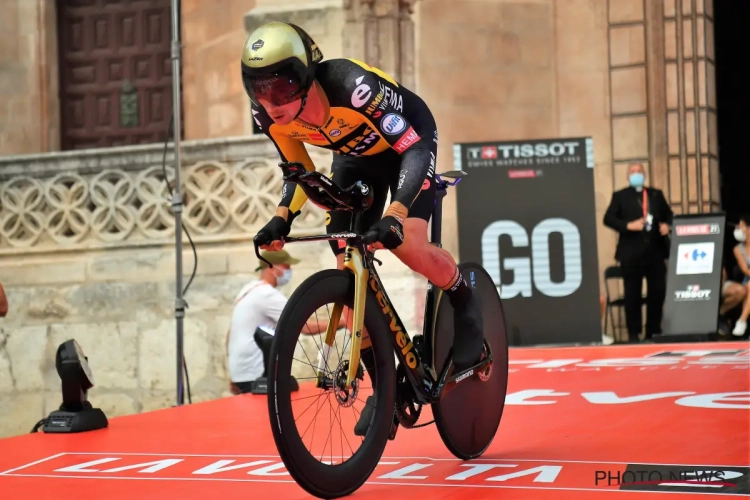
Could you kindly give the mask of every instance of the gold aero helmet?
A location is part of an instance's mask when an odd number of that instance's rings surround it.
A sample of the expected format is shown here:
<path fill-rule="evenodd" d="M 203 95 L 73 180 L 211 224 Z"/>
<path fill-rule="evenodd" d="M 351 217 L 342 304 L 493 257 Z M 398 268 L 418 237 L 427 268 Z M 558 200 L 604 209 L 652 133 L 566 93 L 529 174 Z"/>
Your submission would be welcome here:
<path fill-rule="evenodd" d="M 317 45 L 303 29 L 293 24 L 278 22 L 271 22 L 258 28 L 249 35 L 243 48 L 241 64 L 243 85 L 251 100 L 260 106 L 259 98 L 268 101 L 277 106 L 281 106 L 299 99 L 304 99 L 314 80 L 317 65 L 324 57 Z"/>

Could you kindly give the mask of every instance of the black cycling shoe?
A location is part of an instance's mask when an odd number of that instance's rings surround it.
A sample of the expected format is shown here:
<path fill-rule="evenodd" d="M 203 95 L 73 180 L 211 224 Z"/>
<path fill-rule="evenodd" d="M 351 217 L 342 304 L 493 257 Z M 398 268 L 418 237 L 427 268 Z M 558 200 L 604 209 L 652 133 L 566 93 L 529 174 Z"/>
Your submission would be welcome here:
<path fill-rule="evenodd" d="M 466 370 L 478 363 L 483 352 L 484 341 L 483 328 L 483 320 L 481 306 L 478 296 L 474 291 L 470 300 L 462 306 L 454 308 L 454 331 L 453 352 L 454 374 Z"/>
<path fill-rule="evenodd" d="M 354 432 L 356 436 L 364 437 L 369 429 L 372 420 L 374 416 L 374 412 L 376 407 L 376 395 L 367 397 L 366 404 L 362 410 L 360 417 L 355 427 Z"/>

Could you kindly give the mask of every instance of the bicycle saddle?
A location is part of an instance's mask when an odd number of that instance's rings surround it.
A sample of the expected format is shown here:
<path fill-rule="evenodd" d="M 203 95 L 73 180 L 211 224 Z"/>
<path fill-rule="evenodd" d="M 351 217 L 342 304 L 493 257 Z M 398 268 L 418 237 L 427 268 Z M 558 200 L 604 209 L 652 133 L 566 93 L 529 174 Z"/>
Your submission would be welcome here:
<path fill-rule="evenodd" d="M 369 186 L 360 181 L 355 183 L 347 188 L 342 188 L 326 176 L 316 171 L 307 171 L 302 163 L 294 162 L 282 162 L 278 165 L 283 171 L 285 181 L 298 184 L 312 202 L 324 209 L 331 211 L 341 210 L 346 211 L 364 211 L 372 205 L 374 198 L 372 191 Z"/>

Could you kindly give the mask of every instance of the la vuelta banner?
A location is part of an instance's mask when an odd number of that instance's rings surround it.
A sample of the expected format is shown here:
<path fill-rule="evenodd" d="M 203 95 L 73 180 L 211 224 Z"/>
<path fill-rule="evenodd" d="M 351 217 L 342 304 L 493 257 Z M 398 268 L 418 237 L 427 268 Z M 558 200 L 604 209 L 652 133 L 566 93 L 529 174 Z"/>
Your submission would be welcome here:
<path fill-rule="evenodd" d="M 596 214 L 595 207 L 593 142 L 591 138 L 560 138 L 556 139 L 504 142 L 463 143 L 454 145 L 454 168 L 469 173 L 456 190 L 458 215 L 459 254 L 461 260 L 481 263 L 493 279 L 503 300 L 511 345 L 527 345 L 601 342 Z"/>

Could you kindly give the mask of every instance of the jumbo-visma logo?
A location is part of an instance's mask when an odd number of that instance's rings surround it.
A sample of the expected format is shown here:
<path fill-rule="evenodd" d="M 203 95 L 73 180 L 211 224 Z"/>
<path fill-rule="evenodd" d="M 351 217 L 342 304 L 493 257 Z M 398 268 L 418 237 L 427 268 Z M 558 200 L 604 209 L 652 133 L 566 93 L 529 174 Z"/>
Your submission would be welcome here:
<path fill-rule="evenodd" d="M 381 122 L 381 127 L 384 133 L 390 135 L 396 135 L 402 132 L 406 127 L 406 122 L 403 117 L 395 113 L 391 113 L 384 116 Z"/>

